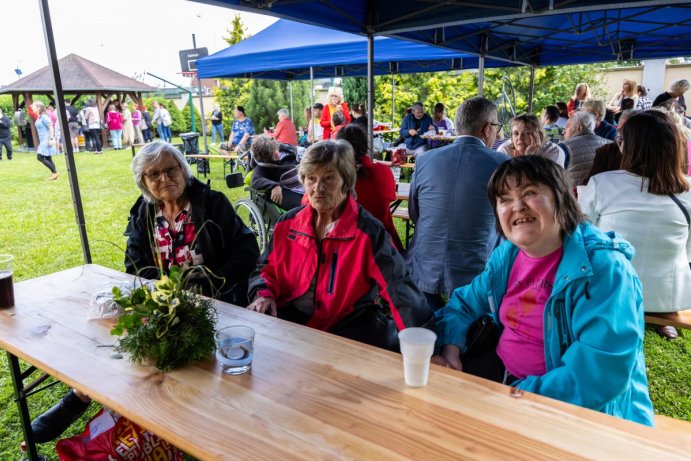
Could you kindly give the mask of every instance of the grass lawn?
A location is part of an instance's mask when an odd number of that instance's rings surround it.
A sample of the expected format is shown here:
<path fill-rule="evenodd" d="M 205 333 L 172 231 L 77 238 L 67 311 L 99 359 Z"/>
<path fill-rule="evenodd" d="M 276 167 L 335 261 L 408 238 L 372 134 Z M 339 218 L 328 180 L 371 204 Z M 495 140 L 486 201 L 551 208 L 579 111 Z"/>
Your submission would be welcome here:
<path fill-rule="evenodd" d="M 47 181 L 49 171 L 36 160 L 35 154 L 15 152 L 13 161 L 0 161 L 0 190 L 1 200 L 0 253 L 10 253 L 16 256 L 15 281 L 20 281 L 80 265 L 83 259 L 64 156 L 55 157 L 56 164 L 61 176 L 57 181 Z M 125 228 L 130 208 L 140 193 L 133 182 L 130 170 L 131 151 L 127 149 L 119 151 L 107 151 L 100 157 L 87 152 L 75 154 L 87 230 L 93 262 L 119 270 L 125 269 L 123 264 L 125 239 L 122 234 Z M 651 394 L 657 413 L 691 421 L 691 368 L 688 363 L 691 350 L 691 334 L 685 331 L 677 342 L 664 341 L 651 330 L 646 331 L 645 346 Z M 22 437 L 5 354 L 0 355 L 0 460 L 18 459 Z M 67 390 L 62 384 L 30 397 L 30 411 L 34 417 L 54 404 Z M 233 203 L 247 194 L 242 188 L 230 190 L 225 185 L 221 160 L 211 162 L 212 173 L 208 176 L 214 189 L 224 192 Z M 97 405 L 93 403 L 89 412 L 64 435 L 68 436 L 80 432 L 86 422 L 97 410 Z M 52 460 L 57 460 L 52 443 L 39 446 L 42 453 Z M 397 221 L 398 232 L 404 239 L 404 224 Z"/>

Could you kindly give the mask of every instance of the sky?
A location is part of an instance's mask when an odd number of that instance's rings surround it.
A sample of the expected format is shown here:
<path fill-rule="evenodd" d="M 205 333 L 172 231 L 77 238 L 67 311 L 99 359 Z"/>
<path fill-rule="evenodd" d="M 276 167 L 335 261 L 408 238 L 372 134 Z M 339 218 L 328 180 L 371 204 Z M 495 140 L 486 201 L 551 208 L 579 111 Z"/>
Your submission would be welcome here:
<path fill-rule="evenodd" d="M 74 53 L 130 77 L 149 72 L 181 85 L 189 85 L 190 79 L 180 75 L 179 51 L 192 48 L 192 34 L 196 35 L 197 47 L 207 47 L 210 55 L 229 46 L 223 39 L 237 11 L 186 0 L 48 0 L 58 58 Z M 49 64 L 38 0 L 0 0 L 3 39 L 0 46 L 0 87 L 19 80 L 14 70 L 19 67 L 24 77 Z M 274 22 L 277 18 L 242 12 L 241 17 L 250 34 L 255 34 Z M 142 81 L 152 86 L 163 86 L 163 83 L 149 76 Z M 144 40 L 149 44 L 148 50 L 141 51 Z"/>

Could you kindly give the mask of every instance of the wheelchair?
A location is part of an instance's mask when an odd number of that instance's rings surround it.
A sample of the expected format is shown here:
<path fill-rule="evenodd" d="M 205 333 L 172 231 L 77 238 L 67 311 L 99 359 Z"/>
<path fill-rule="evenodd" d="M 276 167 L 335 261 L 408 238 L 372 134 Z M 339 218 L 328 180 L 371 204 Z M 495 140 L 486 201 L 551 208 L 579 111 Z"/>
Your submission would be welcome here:
<path fill-rule="evenodd" d="M 235 212 L 252 231 L 256 236 L 260 252 L 263 253 L 268 245 L 275 226 L 279 219 L 286 211 L 281 208 L 270 200 L 270 191 L 262 191 L 247 187 L 244 189 L 250 193 L 250 199 L 243 198 L 237 201 L 234 206 Z M 234 188 L 244 186 L 244 182 L 241 173 L 237 172 L 226 175 L 226 183 L 229 188 Z"/>

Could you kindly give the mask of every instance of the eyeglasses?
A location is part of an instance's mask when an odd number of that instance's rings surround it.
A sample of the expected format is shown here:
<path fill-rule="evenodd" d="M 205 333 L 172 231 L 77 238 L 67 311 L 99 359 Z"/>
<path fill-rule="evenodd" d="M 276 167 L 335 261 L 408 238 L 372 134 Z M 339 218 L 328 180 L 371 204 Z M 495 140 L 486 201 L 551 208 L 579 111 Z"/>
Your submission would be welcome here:
<path fill-rule="evenodd" d="M 155 171 L 144 173 L 144 176 L 152 182 L 156 182 L 160 180 L 163 173 L 169 179 L 176 177 L 179 173 L 182 167 L 178 166 L 175 166 L 173 167 L 167 168 L 159 171 Z"/>
<path fill-rule="evenodd" d="M 496 123 L 490 122 L 491 125 L 497 127 L 497 131 L 501 131 L 503 128 L 503 124 L 499 123 Z"/>

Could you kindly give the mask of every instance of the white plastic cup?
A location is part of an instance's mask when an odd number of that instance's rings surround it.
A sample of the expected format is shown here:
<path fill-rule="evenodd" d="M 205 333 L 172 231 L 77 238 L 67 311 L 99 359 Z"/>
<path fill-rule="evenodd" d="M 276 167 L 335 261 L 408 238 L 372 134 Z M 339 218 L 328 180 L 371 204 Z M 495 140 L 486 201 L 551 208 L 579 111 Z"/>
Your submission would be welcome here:
<path fill-rule="evenodd" d="M 433 331 L 423 328 L 410 327 L 403 330 L 398 333 L 401 352 L 403 356 L 404 374 L 405 384 L 412 387 L 422 387 L 426 385 L 428 381 L 430 362 L 437 336 Z"/>

